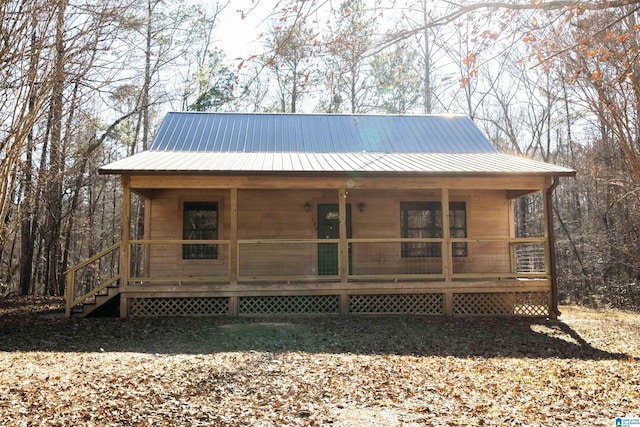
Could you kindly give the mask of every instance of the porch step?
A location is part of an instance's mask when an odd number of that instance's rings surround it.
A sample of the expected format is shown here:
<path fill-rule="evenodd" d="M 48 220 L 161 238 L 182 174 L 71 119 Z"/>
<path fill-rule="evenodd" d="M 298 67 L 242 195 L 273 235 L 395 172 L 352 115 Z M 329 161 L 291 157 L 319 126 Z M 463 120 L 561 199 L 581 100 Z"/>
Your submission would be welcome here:
<path fill-rule="evenodd" d="M 90 317 L 118 317 L 119 315 L 120 299 L 119 286 L 115 284 L 104 289 L 101 293 L 96 295 L 94 301 L 85 302 L 80 309 L 72 312 L 72 316 L 79 318 Z"/>

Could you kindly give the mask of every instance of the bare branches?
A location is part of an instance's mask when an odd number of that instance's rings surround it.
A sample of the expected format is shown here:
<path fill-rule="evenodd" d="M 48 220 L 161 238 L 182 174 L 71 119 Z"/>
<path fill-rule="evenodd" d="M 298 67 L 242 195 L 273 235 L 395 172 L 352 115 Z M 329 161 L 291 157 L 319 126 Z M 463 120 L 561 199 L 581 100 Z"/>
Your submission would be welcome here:
<path fill-rule="evenodd" d="M 1 2 L 0 7 L 0 38 L 4 41 L 0 45 L 0 57 L 3 63 L 0 68 L 4 84 L 0 89 L 0 218 L 6 219 L 13 203 L 17 171 L 20 158 L 24 153 L 28 136 L 34 124 L 42 115 L 42 107 L 46 101 L 46 96 L 51 84 L 45 77 L 50 69 L 47 63 L 40 60 L 49 47 L 39 36 L 48 30 L 55 12 L 46 4 L 40 4 L 34 1 L 27 5 L 21 2 Z M 3 245 L 4 233 L 0 233 L 0 249 Z"/>

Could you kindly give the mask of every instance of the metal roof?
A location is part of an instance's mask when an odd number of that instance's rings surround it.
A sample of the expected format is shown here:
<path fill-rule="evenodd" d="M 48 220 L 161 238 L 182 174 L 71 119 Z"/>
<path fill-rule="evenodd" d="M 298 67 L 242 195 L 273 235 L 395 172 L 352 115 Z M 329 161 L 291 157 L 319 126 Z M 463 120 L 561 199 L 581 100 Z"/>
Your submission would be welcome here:
<path fill-rule="evenodd" d="M 260 153 L 179 152 L 147 151 L 121 160 L 101 168 L 100 172 L 106 174 L 141 173 L 252 173 L 256 172 L 289 173 L 329 172 L 338 173 L 406 173 L 434 175 L 451 174 L 496 174 L 500 173 L 523 174 L 574 175 L 574 170 L 547 163 L 500 153 L 478 153 L 462 154 L 440 153 L 304 153 L 300 152 Z"/>
<path fill-rule="evenodd" d="M 380 152 L 385 153 L 479 153 L 496 152 L 495 148 L 469 117 L 450 115 L 394 115 L 322 114 L 264 114 L 171 112 L 166 115 L 149 149 L 157 151 L 224 152 L 295 152 L 318 153 Z"/>
<path fill-rule="evenodd" d="M 497 174 L 501 173 L 524 174 L 573 175 L 576 171 L 555 165 L 500 153 L 472 121 L 468 117 L 460 116 L 334 115 L 207 113 L 174 113 L 167 114 L 149 150 L 102 167 L 98 172 L 106 174 L 147 173 L 307 173 L 315 172 L 348 173 L 407 173 L 432 175 L 445 174 Z"/>

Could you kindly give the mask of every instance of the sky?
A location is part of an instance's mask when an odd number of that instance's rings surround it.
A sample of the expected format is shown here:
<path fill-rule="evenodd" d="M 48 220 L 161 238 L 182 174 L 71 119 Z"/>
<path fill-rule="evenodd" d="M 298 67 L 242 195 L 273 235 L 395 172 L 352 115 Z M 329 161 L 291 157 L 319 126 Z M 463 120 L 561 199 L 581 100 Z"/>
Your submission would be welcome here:
<path fill-rule="evenodd" d="M 215 32 L 216 38 L 216 45 L 225 52 L 228 60 L 235 60 L 239 58 L 246 58 L 260 51 L 260 43 L 259 36 L 266 29 L 268 22 L 266 19 L 270 11 L 269 4 L 274 3 L 274 0 L 256 2 L 256 0 L 233 0 L 222 13 L 217 27 Z"/>
<path fill-rule="evenodd" d="M 266 33 L 269 26 L 270 16 L 277 7 L 281 6 L 282 0 L 230 0 L 229 4 L 221 14 L 220 19 L 215 31 L 217 46 L 225 52 L 228 60 L 234 60 L 238 58 L 245 58 L 262 51 L 262 42 L 259 38 L 261 33 Z M 397 22 L 399 10 L 409 10 L 401 7 L 407 5 L 400 1 L 395 9 L 384 8 L 380 9 L 377 0 L 364 0 L 371 8 L 384 13 L 383 17 L 380 23 L 383 29 L 389 27 L 385 23 Z M 450 2 L 441 0 L 428 0 L 430 9 L 434 11 L 447 6 Z M 423 14 L 419 13 L 417 19 L 421 19 Z M 205 5 L 208 0 L 196 0 L 203 1 Z M 326 7 L 322 9 L 329 13 Z"/>

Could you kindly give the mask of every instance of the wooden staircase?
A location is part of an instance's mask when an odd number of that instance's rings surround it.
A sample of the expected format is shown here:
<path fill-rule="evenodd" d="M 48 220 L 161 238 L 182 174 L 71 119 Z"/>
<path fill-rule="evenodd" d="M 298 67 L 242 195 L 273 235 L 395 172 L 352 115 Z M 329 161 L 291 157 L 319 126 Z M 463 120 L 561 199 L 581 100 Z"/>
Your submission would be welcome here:
<path fill-rule="evenodd" d="M 72 317 L 82 318 L 87 317 L 119 317 L 120 299 L 119 286 L 115 284 L 105 287 L 100 293 L 96 294 L 93 300 L 88 300 L 83 302 L 82 305 L 71 311 Z"/>
<path fill-rule="evenodd" d="M 67 278 L 66 285 L 66 308 L 65 313 L 66 317 L 98 317 L 105 316 L 114 317 L 119 316 L 120 302 L 119 286 L 121 275 L 116 271 L 108 268 L 101 272 L 100 260 L 108 256 L 116 255 L 116 259 L 119 259 L 121 243 L 119 242 L 79 264 L 71 268 L 65 272 Z M 83 268 L 91 268 L 90 273 L 81 274 L 77 273 Z M 76 283 L 77 278 L 82 283 Z"/>

